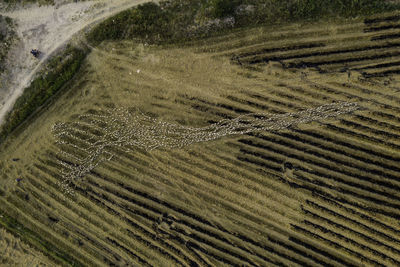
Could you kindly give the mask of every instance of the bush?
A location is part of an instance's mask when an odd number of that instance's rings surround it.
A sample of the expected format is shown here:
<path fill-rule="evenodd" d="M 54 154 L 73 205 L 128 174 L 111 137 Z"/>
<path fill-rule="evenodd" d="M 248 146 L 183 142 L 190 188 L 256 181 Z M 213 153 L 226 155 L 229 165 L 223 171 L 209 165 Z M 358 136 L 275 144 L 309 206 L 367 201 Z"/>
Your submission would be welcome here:
<path fill-rule="evenodd" d="M 88 35 L 88 41 L 95 46 L 105 40 L 136 39 L 140 41 L 156 44 L 175 43 L 184 42 L 192 39 L 205 37 L 227 28 L 271 24 L 281 22 L 291 22 L 305 20 L 314 20 L 326 17 L 352 17 L 393 10 L 399 8 L 399 4 L 392 4 L 388 1 L 374 0 L 289 0 L 285 1 L 279 0 L 165 0 L 157 4 L 150 2 L 122 12 L 104 21 L 95 27 Z M 7 118 L 6 123 L 0 135 L 0 141 L 12 131 L 49 98 L 57 92 L 77 71 L 86 54 L 80 50 L 73 49 L 68 52 L 73 54 L 71 59 L 64 63 L 60 57 L 53 60 L 55 70 L 36 79 L 17 101 L 13 110 Z M 225 23 L 222 19 L 228 17 L 229 21 Z M 247 12 L 240 12 L 241 8 Z"/>
<path fill-rule="evenodd" d="M 241 0 L 215 0 L 211 2 L 211 12 L 214 18 L 223 18 L 229 16 L 233 16 L 235 13 L 236 8 L 241 4 Z"/>
<path fill-rule="evenodd" d="M 54 0 L 22 0 L 24 1 L 18 0 L 2 0 L 9 5 L 19 4 L 32 3 L 38 3 L 40 5 L 55 5 Z"/>

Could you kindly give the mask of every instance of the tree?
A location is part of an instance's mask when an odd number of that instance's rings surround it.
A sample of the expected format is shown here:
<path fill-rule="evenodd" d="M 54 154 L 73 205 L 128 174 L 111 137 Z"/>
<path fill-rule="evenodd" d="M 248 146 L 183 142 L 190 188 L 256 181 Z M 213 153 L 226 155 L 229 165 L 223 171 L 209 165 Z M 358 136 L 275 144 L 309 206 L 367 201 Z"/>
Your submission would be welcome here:
<path fill-rule="evenodd" d="M 231 16 L 233 16 L 236 9 L 241 3 L 241 0 L 213 0 L 211 3 L 212 12 L 211 10 L 212 15 L 216 18 L 221 18 Z"/>

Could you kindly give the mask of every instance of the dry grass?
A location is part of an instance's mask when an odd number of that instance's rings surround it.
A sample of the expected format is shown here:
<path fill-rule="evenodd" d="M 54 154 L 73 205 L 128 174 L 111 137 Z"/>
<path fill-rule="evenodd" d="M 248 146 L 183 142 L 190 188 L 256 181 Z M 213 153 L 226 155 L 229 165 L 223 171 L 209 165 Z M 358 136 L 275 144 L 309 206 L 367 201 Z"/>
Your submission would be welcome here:
<path fill-rule="evenodd" d="M 131 42 L 105 43 L 93 50 L 71 89 L 52 103 L 17 136 L 10 138 L 0 153 L 0 189 L 5 192 L 1 204 L 24 213 L 22 224 L 40 230 L 44 239 L 61 249 L 76 262 L 87 264 L 128 264 L 160 266 L 177 265 L 288 265 L 397 265 L 400 252 L 398 180 L 400 170 L 397 165 L 400 151 L 399 132 L 400 97 L 397 88 L 399 80 L 396 65 L 389 68 L 394 75 L 379 75 L 388 70 L 386 66 L 371 66 L 395 61 L 396 57 L 383 57 L 380 49 L 363 49 L 371 45 L 387 45 L 386 41 L 370 41 L 377 33 L 363 32 L 364 25 L 360 20 L 348 25 L 296 25 L 273 29 L 259 28 L 215 38 L 184 48 L 150 46 Z M 339 103 L 351 103 L 349 113 L 342 111 L 329 116 L 322 112 L 325 107 L 339 107 Z M 76 194 L 66 197 L 59 184 L 67 177 L 71 178 L 70 188 Z M 325 63 L 330 60 L 362 57 L 367 55 L 378 58 L 338 63 Z M 307 44 L 320 41 L 326 46 L 301 48 L 292 46 L 300 43 Z M 223 133 L 214 138 L 201 138 L 196 134 L 208 132 Z M 306 68 L 288 68 L 301 62 L 320 64 Z M 351 52 L 334 52 L 345 49 L 356 49 Z M 260 59 L 269 59 L 269 63 L 255 62 Z M 305 55 L 316 51 L 329 53 Z M 305 54 L 304 58 L 295 58 L 299 54 Z"/>
<path fill-rule="evenodd" d="M 49 263 L 51 262 L 39 252 L 36 251 L 29 246 L 25 244 L 20 240 L 9 233 L 3 229 L 0 229 L 0 248 L 1 260 L 0 265 L 5 266 L 55 266 Z"/>

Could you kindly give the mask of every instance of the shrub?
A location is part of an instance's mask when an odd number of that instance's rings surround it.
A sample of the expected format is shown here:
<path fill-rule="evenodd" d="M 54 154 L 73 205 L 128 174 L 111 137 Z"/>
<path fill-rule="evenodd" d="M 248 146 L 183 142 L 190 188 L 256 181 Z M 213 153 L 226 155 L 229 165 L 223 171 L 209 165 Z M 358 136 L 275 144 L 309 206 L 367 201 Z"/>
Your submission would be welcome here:
<path fill-rule="evenodd" d="M 236 8 L 241 4 L 241 0 L 215 0 L 211 2 L 211 12 L 214 18 L 223 18 L 225 17 L 234 15 L 235 13 Z"/>

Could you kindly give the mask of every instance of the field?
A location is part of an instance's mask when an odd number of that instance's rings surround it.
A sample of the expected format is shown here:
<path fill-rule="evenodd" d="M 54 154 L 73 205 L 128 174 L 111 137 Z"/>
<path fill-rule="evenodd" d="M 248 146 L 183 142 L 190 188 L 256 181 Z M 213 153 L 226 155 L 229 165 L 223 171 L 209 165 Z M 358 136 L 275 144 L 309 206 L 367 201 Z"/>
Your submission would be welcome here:
<path fill-rule="evenodd" d="M 63 265 L 92 266 L 112 265 L 155 266 L 391 266 L 400 265 L 400 83 L 400 13 L 393 12 L 365 19 L 355 19 L 342 22 L 324 22 L 238 29 L 224 35 L 196 41 L 183 47 L 173 45 L 159 46 L 130 41 L 106 42 L 92 49 L 72 84 L 9 137 L 0 150 L 0 224 L 43 253 L 50 260 Z"/>
<path fill-rule="evenodd" d="M 4 266 L 46 266 L 51 264 L 42 255 L 25 244 L 3 229 L 0 229 L 0 250 L 2 253 L 1 264 Z"/>

